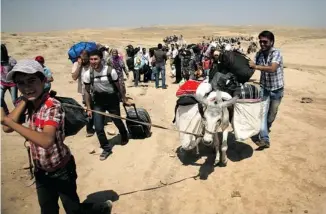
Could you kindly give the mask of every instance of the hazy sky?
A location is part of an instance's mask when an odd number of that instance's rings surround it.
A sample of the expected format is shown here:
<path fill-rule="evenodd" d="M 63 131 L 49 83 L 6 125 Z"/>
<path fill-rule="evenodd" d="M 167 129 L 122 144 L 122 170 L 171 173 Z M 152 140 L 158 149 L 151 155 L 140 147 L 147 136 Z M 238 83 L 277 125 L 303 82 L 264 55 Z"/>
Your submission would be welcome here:
<path fill-rule="evenodd" d="M 1 0 L 1 31 L 6 32 L 35 31 L 64 30 L 66 29 L 87 28 L 126 27 L 135 27 L 155 25 L 171 25 L 175 24 L 179 25 L 202 24 L 225 25 L 274 25 L 312 27 L 321 27 L 326 28 L 326 0 Z"/>

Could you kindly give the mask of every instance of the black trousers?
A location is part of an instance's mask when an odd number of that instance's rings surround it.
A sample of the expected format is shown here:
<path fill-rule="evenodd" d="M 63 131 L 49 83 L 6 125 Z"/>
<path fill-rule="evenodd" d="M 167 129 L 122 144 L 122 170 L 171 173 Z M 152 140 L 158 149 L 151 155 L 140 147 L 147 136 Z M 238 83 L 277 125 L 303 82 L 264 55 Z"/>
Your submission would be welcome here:
<path fill-rule="evenodd" d="M 102 112 L 108 111 L 109 113 L 114 114 L 120 116 L 120 102 L 119 97 L 117 93 L 107 94 L 109 93 L 95 93 L 94 96 L 94 110 Z M 96 133 L 102 149 L 107 151 L 111 151 L 113 145 L 110 145 L 106 136 L 104 129 L 104 122 L 105 116 L 95 113 L 93 114 L 95 129 Z M 119 119 L 111 118 L 118 129 L 121 136 L 122 141 L 124 141 L 128 139 L 128 133 L 126 128 L 124 124 L 121 119 Z"/>
<path fill-rule="evenodd" d="M 71 159 L 66 165 L 66 166 L 54 172 L 47 172 L 38 168 L 35 172 L 36 187 L 38 198 L 39 204 L 41 208 L 41 214 L 58 214 L 59 212 L 58 200 L 60 196 L 60 198 L 67 214 L 81 213 L 80 202 L 77 192 L 76 180 L 77 178 L 76 167 L 75 163 L 73 155 Z"/>
<path fill-rule="evenodd" d="M 37 194 L 39 203 L 41 210 L 41 214 L 59 214 L 59 209 L 58 200 L 60 196 L 64 209 L 67 214 L 80 214 L 103 213 L 108 213 L 107 208 L 101 204 L 85 203 L 80 203 L 80 200 L 77 194 L 77 190 L 76 181 L 77 177 L 75 160 L 72 155 L 71 158 L 67 164 L 62 168 L 54 172 L 47 172 L 43 170 L 39 169 L 35 170 L 35 177 Z"/>
<path fill-rule="evenodd" d="M 181 65 L 177 64 L 175 65 L 176 71 L 176 83 L 179 83 L 182 79 Z"/>
<path fill-rule="evenodd" d="M 88 122 L 86 126 L 86 129 L 87 133 L 94 133 L 94 129 L 93 128 L 94 123 L 93 116 L 92 118 L 88 118 Z M 86 106 L 85 95 L 82 96 L 83 100 L 83 104 L 85 104 Z M 93 104 L 91 101 L 91 106 L 93 106 Z"/>

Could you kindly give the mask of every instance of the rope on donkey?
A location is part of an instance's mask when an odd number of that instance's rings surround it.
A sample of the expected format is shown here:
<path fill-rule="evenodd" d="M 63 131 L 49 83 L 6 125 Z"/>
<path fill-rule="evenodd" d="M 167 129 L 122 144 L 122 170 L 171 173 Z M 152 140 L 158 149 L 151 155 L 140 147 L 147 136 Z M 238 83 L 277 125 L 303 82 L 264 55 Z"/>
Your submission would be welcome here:
<path fill-rule="evenodd" d="M 203 135 L 199 134 L 197 134 L 185 131 L 182 131 L 170 128 L 158 125 L 135 120 L 128 118 L 124 117 L 109 113 L 93 110 L 78 106 L 70 104 L 64 103 L 62 104 L 65 105 L 65 106 L 73 108 L 82 109 L 86 111 L 90 111 L 95 113 L 100 114 L 104 116 L 113 118 L 118 119 L 120 119 L 133 122 L 136 123 L 148 126 L 150 126 L 161 129 L 177 132 L 181 133 L 186 134 L 192 135 L 196 137 L 203 137 Z"/>

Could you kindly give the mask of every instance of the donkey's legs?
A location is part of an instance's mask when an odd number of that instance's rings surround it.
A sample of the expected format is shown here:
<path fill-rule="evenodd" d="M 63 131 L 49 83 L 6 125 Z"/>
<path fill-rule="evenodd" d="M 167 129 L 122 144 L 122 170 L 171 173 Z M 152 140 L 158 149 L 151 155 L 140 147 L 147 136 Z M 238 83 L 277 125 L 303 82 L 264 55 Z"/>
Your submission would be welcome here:
<path fill-rule="evenodd" d="M 226 129 L 224 130 L 223 131 L 222 145 L 221 148 L 221 164 L 226 165 L 227 163 L 227 159 L 226 152 L 228 148 L 227 142 L 228 136 L 228 130 Z"/>
<path fill-rule="evenodd" d="M 216 153 L 216 157 L 215 160 L 214 165 L 217 165 L 220 161 L 220 150 L 219 152 L 220 142 L 218 136 L 218 135 L 216 132 L 213 137 L 213 145 Z"/>
<path fill-rule="evenodd" d="M 199 155 L 199 144 L 202 140 L 201 136 L 200 138 L 197 138 L 196 141 L 196 155 Z"/>

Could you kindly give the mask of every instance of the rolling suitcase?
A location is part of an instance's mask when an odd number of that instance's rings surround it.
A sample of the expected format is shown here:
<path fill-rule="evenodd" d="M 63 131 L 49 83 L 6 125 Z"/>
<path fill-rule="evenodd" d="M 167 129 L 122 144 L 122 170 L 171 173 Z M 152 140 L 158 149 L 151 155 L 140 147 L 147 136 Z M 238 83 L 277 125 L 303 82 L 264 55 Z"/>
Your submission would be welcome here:
<path fill-rule="evenodd" d="M 145 125 L 130 121 L 126 121 L 127 128 L 131 136 L 131 138 L 136 139 L 143 139 L 151 136 L 151 126 L 149 125 Z M 128 119 L 130 119 L 138 121 L 147 123 L 151 123 L 151 121 L 150 117 L 148 113 L 145 109 L 141 108 L 136 108 L 135 104 L 133 104 L 131 109 L 130 107 L 127 111 L 127 109 L 125 105 L 123 105 L 126 112 L 126 115 Z"/>

